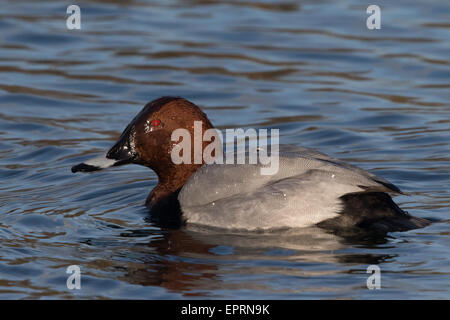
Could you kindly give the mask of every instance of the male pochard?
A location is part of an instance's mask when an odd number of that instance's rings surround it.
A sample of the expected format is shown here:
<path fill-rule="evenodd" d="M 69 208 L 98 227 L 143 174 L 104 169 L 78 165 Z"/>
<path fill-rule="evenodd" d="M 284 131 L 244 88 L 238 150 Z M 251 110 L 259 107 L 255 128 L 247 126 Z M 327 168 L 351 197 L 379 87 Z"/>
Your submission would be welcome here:
<path fill-rule="evenodd" d="M 317 225 L 321 227 L 337 229 L 351 227 L 399 231 L 422 227 L 429 224 L 428 220 L 411 216 L 396 205 L 389 194 L 402 194 L 398 188 L 386 180 L 361 169 L 311 149 L 280 145 L 278 172 L 272 175 L 261 175 L 262 164 L 223 164 L 187 163 L 176 164 L 172 161 L 171 153 L 176 144 L 171 138 L 174 129 L 185 128 L 194 138 L 194 121 L 202 121 L 202 130 L 214 128 L 204 112 L 192 102 L 179 97 L 162 97 L 147 104 L 125 129 L 119 139 L 105 155 L 74 166 L 71 172 L 100 170 L 108 167 L 129 164 L 138 164 L 151 168 L 158 176 L 158 184 L 147 197 L 146 204 L 153 219 L 163 224 L 192 223 L 222 228 L 231 228 L 252 230 L 291 227 L 306 227 Z M 202 141 L 202 148 L 206 147 L 210 142 Z"/>

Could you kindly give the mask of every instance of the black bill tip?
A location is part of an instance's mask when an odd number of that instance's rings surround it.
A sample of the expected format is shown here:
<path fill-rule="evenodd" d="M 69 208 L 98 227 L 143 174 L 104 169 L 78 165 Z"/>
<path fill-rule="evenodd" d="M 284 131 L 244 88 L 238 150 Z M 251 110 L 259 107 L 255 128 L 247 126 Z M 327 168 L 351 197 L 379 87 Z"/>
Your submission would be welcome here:
<path fill-rule="evenodd" d="M 100 170 L 101 168 L 83 163 L 79 163 L 81 164 L 76 165 L 71 168 L 72 173 L 81 172 L 90 172 Z"/>

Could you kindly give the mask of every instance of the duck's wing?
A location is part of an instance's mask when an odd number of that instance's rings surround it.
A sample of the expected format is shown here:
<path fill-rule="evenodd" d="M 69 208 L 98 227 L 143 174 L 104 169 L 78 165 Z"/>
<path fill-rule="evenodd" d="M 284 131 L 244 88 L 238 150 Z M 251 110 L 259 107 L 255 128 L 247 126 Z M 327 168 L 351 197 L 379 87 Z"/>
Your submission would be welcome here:
<path fill-rule="evenodd" d="M 334 183 L 326 183 L 314 177 L 317 172 L 311 171 L 303 175 L 295 176 L 272 182 L 242 193 L 234 192 L 226 197 L 220 197 L 210 202 L 194 205 L 191 201 L 188 206 L 181 198 L 180 203 L 184 218 L 191 224 L 198 224 L 221 228 L 253 230 L 258 229 L 269 229 L 289 227 L 302 228 L 312 226 L 323 221 L 337 217 L 343 206 L 338 199 L 339 193 Z"/>
<path fill-rule="evenodd" d="M 280 148 L 280 154 L 285 157 L 310 157 L 318 160 L 327 161 L 331 164 L 333 164 L 338 167 L 346 169 L 367 177 L 375 181 L 380 185 L 375 187 L 371 186 L 367 186 L 367 191 L 382 192 L 386 192 L 392 194 L 404 194 L 399 188 L 387 180 L 369 172 L 358 167 L 345 162 L 341 160 L 337 159 L 313 149 L 301 147 L 293 145 L 281 145 Z"/>
<path fill-rule="evenodd" d="M 191 177 L 181 190 L 178 198 L 181 205 L 187 207 L 204 205 L 218 200 L 236 195 L 254 192 L 265 186 L 273 184 L 284 179 L 295 177 L 295 181 L 308 181 L 307 187 L 311 188 L 322 183 L 329 183 L 342 195 L 351 192 L 373 192 L 402 193 L 399 189 L 388 181 L 366 171 L 311 149 L 297 147 L 297 151 L 279 152 L 279 169 L 277 173 L 272 175 L 261 175 L 261 168 L 268 167 L 261 164 L 220 164 L 204 165 L 195 173 Z"/>

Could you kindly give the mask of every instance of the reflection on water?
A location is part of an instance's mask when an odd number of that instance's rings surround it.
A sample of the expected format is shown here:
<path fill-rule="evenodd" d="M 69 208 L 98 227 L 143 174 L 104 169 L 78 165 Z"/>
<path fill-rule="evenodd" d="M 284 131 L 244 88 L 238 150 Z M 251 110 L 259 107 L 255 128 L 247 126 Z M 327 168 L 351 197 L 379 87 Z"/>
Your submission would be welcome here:
<path fill-rule="evenodd" d="M 342 238 L 325 232 L 319 228 L 311 228 L 254 233 L 242 233 L 192 226 L 178 230 L 166 230 L 161 236 L 147 243 L 134 244 L 133 248 L 119 246 L 110 251 L 111 242 L 104 243 L 95 238 L 81 241 L 99 251 L 94 254 L 103 262 L 97 264 L 96 268 L 115 273 L 117 278 L 128 283 L 143 286 L 156 286 L 164 288 L 173 293 L 182 292 L 187 296 L 217 296 L 214 290 L 219 290 L 231 298 L 236 290 L 263 290 L 267 295 L 283 293 L 287 297 L 292 297 L 296 293 L 301 293 L 306 284 L 291 286 L 284 289 L 272 288 L 267 281 L 272 277 L 280 277 L 285 281 L 290 278 L 295 279 L 325 277 L 331 277 L 341 274 L 342 270 L 323 269 L 319 266 L 334 264 L 356 265 L 361 264 L 377 264 L 393 257 L 389 254 L 369 253 L 359 253 L 347 254 L 343 252 L 350 247 Z M 144 232 L 140 229 L 127 231 L 120 236 L 134 238 L 145 237 L 155 233 L 154 231 Z M 370 239 L 359 238 L 359 242 L 369 245 L 386 243 L 386 238 Z M 327 286 L 325 281 L 321 286 L 321 290 L 334 291 L 333 285 Z M 353 239 L 353 244 L 359 243 Z"/>
<path fill-rule="evenodd" d="M 85 1 L 81 3 L 82 31 L 68 31 L 65 26 L 66 5 L 59 1 L 3 1 L 0 16 L 0 177 L 0 298 L 169 298 L 192 297 L 229 298 L 384 298 L 449 298 L 450 279 L 448 218 L 450 169 L 449 146 L 450 116 L 449 4 L 445 1 L 420 2 L 400 1 L 382 7 L 382 30 L 370 31 L 365 27 L 366 6 L 354 0 L 339 2 L 202 1 Z M 315 228 L 254 233 L 242 233 L 189 226 L 178 230 L 166 230 L 153 225 L 143 204 L 148 191 L 156 185 L 156 176 L 148 169 L 132 166 L 86 175 L 71 175 L 71 166 L 107 149 L 146 102 L 163 95 L 181 95 L 200 105 L 218 128 L 280 128 L 281 142 L 315 148 L 369 170 L 392 181 L 411 195 L 396 197 L 396 201 L 411 214 L 440 220 L 425 229 L 379 236 L 369 234 L 337 235 Z M 76 263 L 82 271 L 81 291 L 68 291 L 66 267 Z M 367 265 L 379 264 L 382 274 L 382 290 L 367 290 Z"/>

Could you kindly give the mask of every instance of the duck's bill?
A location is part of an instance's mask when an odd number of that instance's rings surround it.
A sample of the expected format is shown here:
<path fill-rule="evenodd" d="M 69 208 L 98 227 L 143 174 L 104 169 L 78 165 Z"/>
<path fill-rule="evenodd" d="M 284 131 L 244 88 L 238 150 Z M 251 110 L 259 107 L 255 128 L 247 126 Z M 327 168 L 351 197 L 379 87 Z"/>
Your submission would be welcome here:
<path fill-rule="evenodd" d="M 132 163 L 136 163 L 139 159 L 137 152 L 135 150 L 134 143 L 132 143 L 130 139 L 134 139 L 134 132 L 133 126 L 129 125 L 122 134 L 119 139 L 107 153 L 100 156 L 74 166 L 70 169 L 73 173 L 78 172 L 89 172 L 101 170 L 114 166 L 117 166 Z"/>
<path fill-rule="evenodd" d="M 130 162 L 127 160 L 121 160 L 111 159 L 107 158 L 105 153 L 105 155 L 99 156 L 79 164 L 72 167 L 71 170 L 73 173 L 80 172 L 89 172 L 101 170 L 114 166 L 116 166 L 126 164 Z"/>

